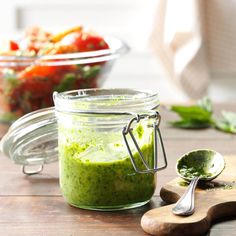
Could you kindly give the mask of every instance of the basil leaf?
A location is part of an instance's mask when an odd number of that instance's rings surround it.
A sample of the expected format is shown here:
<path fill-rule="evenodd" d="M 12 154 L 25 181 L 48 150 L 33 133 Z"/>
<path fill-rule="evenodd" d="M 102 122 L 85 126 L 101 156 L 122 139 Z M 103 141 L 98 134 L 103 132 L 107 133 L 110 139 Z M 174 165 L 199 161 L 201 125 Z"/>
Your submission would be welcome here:
<path fill-rule="evenodd" d="M 177 113 L 182 119 L 191 120 L 191 119 L 195 120 L 204 121 L 209 121 L 210 123 L 211 119 L 212 113 L 206 110 L 199 106 L 195 105 L 193 106 L 173 106 L 171 107 L 171 111 L 173 111 Z"/>
<path fill-rule="evenodd" d="M 101 66 L 97 65 L 93 65 L 95 66 L 87 66 L 83 67 L 83 78 L 86 79 L 93 78 L 97 76 L 101 69 Z"/>
<path fill-rule="evenodd" d="M 213 113 L 213 109 L 211 100 L 207 97 L 204 97 L 204 98 L 198 101 L 198 106 L 207 111 L 210 113 Z"/>
<path fill-rule="evenodd" d="M 181 119 L 177 121 L 173 121 L 169 123 L 171 124 L 175 127 L 181 128 L 198 129 L 212 127 L 225 132 L 229 133 L 236 134 L 236 113 L 232 112 L 224 111 L 221 112 L 221 116 L 219 117 L 213 117 L 213 109 L 211 100 L 206 97 L 202 99 L 195 105 L 189 106 L 171 106 L 170 110 L 176 112 L 179 116 Z"/>
<path fill-rule="evenodd" d="M 232 112 L 224 111 L 221 112 L 221 117 L 217 118 L 214 119 L 214 123 L 216 128 L 222 131 L 229 133 L 236 134 L 236 113 Z"/>
<path fill-rule="evenodd" d="M 201 122 L 197 120 L 180 120 L 178 121 L 170 122 L 172 125 L 173 126 L 178 128 L 193 129 L 209 128 L 210 127 L 210 123 L 208 122 Z"/>
<path fill-rule="evenodd" d="M 76 75 L 73 73 L 69 73 L 65 75 L 60 84 L 56 86 L 55 91 L 60 92 L 62 92 L 68 90 L 72 88 L 76 80 Z"/>
<path fill-rule="evenodd" d="M 181 128 L 198 129 L 210 127 L 212 124 L 212 114 L 213 110 L 212 108 L 212 104 L 209 98 L 206 97 L 199 101 L 197 105 L 193 105 L 189 106 L 185 105 L 179 106 L 171 106 L 170 110 L 175 112 L 178 114 L 181 119 L 177 121 L 171 122 L 171 124 L 175 127 Z"/>

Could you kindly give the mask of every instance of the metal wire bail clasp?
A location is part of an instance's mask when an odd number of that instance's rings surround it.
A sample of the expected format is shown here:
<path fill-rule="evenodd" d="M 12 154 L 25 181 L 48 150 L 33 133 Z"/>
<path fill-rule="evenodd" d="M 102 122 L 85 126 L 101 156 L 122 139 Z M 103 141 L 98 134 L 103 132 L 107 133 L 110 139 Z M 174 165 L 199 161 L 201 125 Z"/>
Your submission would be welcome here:
<path fill-rule="evenodd" d="M 134 168 L 137 173 L 155 173 L 155 172 L 166 168 L 167 166 L 167 160 L 163 142 L 161 135 L 161 133 L 159 127 L 161 119 L 160 115 L 157 111 L 153 111 L 153 114 L 144 114 L 140 115 L 138 114 L 133 118 L 129 121 L 129 122 L 123 129 L 122 134 L 129 153 L 131 162 Z M 133 130 L 131 126 L 134 122 L 139 123 L 140 121 L 141 120 L 146 118 L 147 119 L 153 119 L 154 121 L 152 125 L 151 125 L 153 129 L 154 135 L 154 164 L 153 168 L 151 168 L 145 159 L 143 154 L 136 140 L 132 131 Z M 145 169 L 140 170 L 137 165 L 136 163 L 129 144 L 128 142 L 127 135 L 129 134 L 135 146 L 143 164 L 145 168 Z M 162 152 L 164 161 L 164 163 L 162 166 L 158 167 L 158 140 L 159 140 L 161 147 Z"/>

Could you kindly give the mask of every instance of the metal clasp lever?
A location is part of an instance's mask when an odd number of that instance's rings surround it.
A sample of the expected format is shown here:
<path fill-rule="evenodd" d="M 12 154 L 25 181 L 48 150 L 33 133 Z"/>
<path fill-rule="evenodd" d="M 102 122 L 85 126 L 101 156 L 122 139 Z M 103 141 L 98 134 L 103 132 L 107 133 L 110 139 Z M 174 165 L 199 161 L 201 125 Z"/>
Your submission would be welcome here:
<path fill-rule="evenodd" d="M 129 121 L 128 125 L 124 127 L 123 132 L 122 130 L 123 137 L 129 153 L 131 162 L 134 168 L 137 173 L 155 173 L 155 172 L 166 168 L 167 166 L 167 160 L 163 142 L 161 134 L 159 127 L 161 119 L 161 118 L 160 114 L 156 111 L 152 114 L 144 114 L 140 115 L 138 114 L 133 118 Z M 143 154 L 133 134 L 131 126 L 132 126 L 133 122 L 139 123 L 140 121 L 141 120 L 146 118 L 150 119 L 154 119 L 152 126 L 154 134 L 154 168 L 151 168 L 145 159 Z M 143 164 L 146 169 L 140 170 L 136 164 L 130 146 L 128 142 L 127 135 L 129 134 L 135 146 Z M 159 138 L 163 155 L 164 162 L 163 166 L 158 167 L 158 138 Z"/>

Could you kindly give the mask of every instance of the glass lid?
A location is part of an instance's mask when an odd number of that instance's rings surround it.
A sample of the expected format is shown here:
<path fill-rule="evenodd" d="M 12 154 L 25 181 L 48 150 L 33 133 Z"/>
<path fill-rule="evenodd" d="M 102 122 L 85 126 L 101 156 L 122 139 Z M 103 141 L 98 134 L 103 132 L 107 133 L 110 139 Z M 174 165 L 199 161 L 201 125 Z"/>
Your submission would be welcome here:
<path fill-rule="evenodd" d="M 58 157 L 57 125 L 55 113 L 53 107 L 47 108 L 38 110 L 34 112 L 27 114 L 14 122 L 0 142 L 0 147 L 2 152 L 8 157 L 13 160 L 16 164 L 20 164 L 24 166 L 29 165 L 41 165 L 52 162 L 56 161 Z"/>

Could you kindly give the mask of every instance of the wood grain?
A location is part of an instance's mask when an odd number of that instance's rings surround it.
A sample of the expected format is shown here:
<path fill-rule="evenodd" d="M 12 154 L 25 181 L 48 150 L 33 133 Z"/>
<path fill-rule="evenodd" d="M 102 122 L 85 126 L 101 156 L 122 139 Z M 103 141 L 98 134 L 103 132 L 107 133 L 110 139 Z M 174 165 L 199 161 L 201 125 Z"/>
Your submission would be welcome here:
<path fill-rule="evenodd" d="M 139 225 L 142 214 L 152 207 L 161 207 L 161 199 L 157 197 L 153 198 L 152 202 L 143 207 L 131 210 L 112 212 L 103 212 L 84 210 L 72 207 L 67 204 L 61 196 L 22 196 L 18 197 L 12 196 L 10 197 L 0 197 L 1 202 L 0 207 L 1 216 L 0 221 L 0 235 L 19 235 L 17 232 L 24 232 L 20 235 L 132 235 L 135 231 L 135 235 L 146 235 Z"/>
<path fill-rule="evenodd" d="M 207 233 L 213 221 L 228 217 L 236 216 L 236 156 L 225 157 L 226 163 L 226 167 L 222 174 L 216 179 L 211 182 L 207 189 L 197 188 L 195 198 L 195 211 L 193 215 L 189 216 L 177 216 L 172 213 L 173 204 L 164 207 L 153 209 L 144 214 L 141 220 L 142 228 L 147 232 L 153 235 L 164 236 L 188 236 L 190 231 L 192 236 L 199 236 Z M 161 190 L 161 197 L 165 202 L 170 203 L 176 202 L 183 194 L 186 189 L 186 186 L 180 186 L 178 182 L 183 181 L 179 178 L 176 178 L 163 186 Z M 215 188 L 210 188 L 214 183 Z"/>
<path fill-rule="evenodd" d="M 140 225 L 140 221 L 143 214 L 151 209 L 159 208 L 165 204 L 161 199 L 159 195 L 160 188 L 168 182 L 176 177 L 175 168 L 176 159 L 184 153 L 193 149 L 206 147 L 214 149 L 222 153 L 223 155 L 232 154 L 236 155 L 236 136 L 226 134 L 213 130 L 181 130 L 170 128 L 166 122 L 173 118 L 173 114 L 165 110 L 161 109 L 162 117 L 162 131 L 168 159 L 168 168 L 162 171 L 157 174 L 157 187 L 155 195 L 152 199 L 151 203 L 143 207 L 127 211 L 113 212 L 99 212 L 82 210 L 71 207 L 66 204 L 60 192 L 58 181 L 58 163 L 46 165 L 42 174 L 35 176 L 26 177 L 22 174 L 20 166 L 15 164 L 0 153 L 0 235 L 13 236 L 30 236 L 34 235 L 45 236 L 65 236 L 69 235 L 76 236 L 124 236 L 133 235 L 141 236 L 148 235 L 142 229 Z M 217 236 L 234 236 L 236 231 L 236 220 L 232 218 L 224 222 L 217 222 L 206 235 Z M 236 104 L 223 104 L 219 106 L 216 106 L 216 110 L 224 108 L 228 110 L 236 109 Z M 6 130 L 0 130 L 0 138 Z"/>

